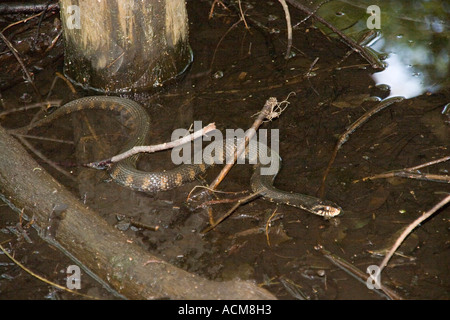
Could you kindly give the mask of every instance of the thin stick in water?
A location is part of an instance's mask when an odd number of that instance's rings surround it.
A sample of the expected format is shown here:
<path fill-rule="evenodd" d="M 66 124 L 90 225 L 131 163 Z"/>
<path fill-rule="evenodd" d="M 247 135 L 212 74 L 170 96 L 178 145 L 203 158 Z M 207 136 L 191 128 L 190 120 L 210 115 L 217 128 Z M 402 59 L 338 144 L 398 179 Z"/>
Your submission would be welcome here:
<path fill-rule="evenodd" d="M 321 185 L 318 193 L 320 198 L 324 197 L 325 193 L 325 183 L 329 172 L 333 164 L 338 152 L 341 147 L 349 138 L 350 134 L 367 121 L 375 114 L 386 108 L 394 103 L 402 101 L 405 98 L 401 97 L 391 97 L 393 98 L 386 99 L 377 104 L 374 108 L 371 109 L 362 116 L 346 129 L 345 132 L 340 135 L 337 142 L 332 155 L 323 176 Z"/>
<path fill-rule="evenodd" d="M 196 139 L 206 134 L 211 131 L 216 129 L 216 128 L 214 123 L 210 123 L 202 129 L 182 138 L 173 141 L 151 146 L 136 146 L 131 149 L 120 154 L 116 155 L 111 158 L 99 161 L 86 164 L 84 166 L 98 169 L 102 169 L 112 164 L 139 153 L 145 152 L 146 153 L 151 153 L 163 150 L 170 149 L 188 142 Z"/>
<path fill-rule="evenodd" d="M 287 5 L 285 1 L 286 0 L 279 0 L 279 1 L 283 8 L 285 15 L 286 22 L 287 26 L 287 48 L 285 56 L 285 59 L 289 59 L 292 45 L 292 30 L 291 19 L 288 6 Z"/>
<path fill-rule="evenodd" d="M 393 246 L 383 260 L 379 267 L 381 272 L 388 263 L 390 259 L 395 252 L 407 236 L 421 223 L 432 215 L 441 208 L 445 206 L 446 204 L 450 202 L 450 195 L 448 195 L 431 209 L 418 218 L 409 225 L 402 233 L 396 241 Z"/>

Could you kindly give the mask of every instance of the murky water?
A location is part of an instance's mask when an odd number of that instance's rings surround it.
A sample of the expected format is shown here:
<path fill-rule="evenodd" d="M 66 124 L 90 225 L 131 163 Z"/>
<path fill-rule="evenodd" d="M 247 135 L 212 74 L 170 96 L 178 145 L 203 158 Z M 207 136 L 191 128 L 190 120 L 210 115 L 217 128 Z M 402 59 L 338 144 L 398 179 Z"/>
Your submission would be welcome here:
<path fill-rule="evenodd" d="M 241 207 L 216 228 L 205 235 L 200 232 L 210 224 L 207 210 L 188 211 L 184 204 L 189 191 L 201 181 L 153 196 L 128 190 L 108 181 L 106 172 L 66 167 L 79 180 L 71 181 L 47 166 L 49 171 L 62 181 L 83 201 L 126 234 L 128 238 L 168 261 L 187 270 L 218 281 L 237 278 L 253 280 L 281 299 L 381 299 L 385 298 L 335 265 L 317 249 L 318 245 L 351 263 L 365 273 L 368 266 L 380 264 L 382 257 L 373 253 L 391 246 L 396 233 L 439 202 L 450 190 L 449 184 L 400 178 L 380 179 L 362 182 L 361 178 L 393 170 L 414 166 L 449 155 L 450 121 L 442 112 L 450 97 L 446 76 L 430 71 L 427 81 L 422 81 L 420 91 L 378 113 L 353 133 L 338 153 L 326 181 L 324 197 L 342 206 L 345 214 L 329 221 L 298 209 L 257 199 Z M 216 8 L 216 15 L 208 21 L 210 2 L 190 1 L 188 5 L 190 21 L 190 41 L 196 58 L 186 77 L 177 84 L 153 96 L 139 94 L 130 97 L 146 107 L 152 119 L 152 142 L 157 143 L 170 140 L 173 129 L 188 128 L 193 121 L 215 122 L 219 130 L 249 127 L 268 97 L 276 97 L 280 102 L 288 97 L 289 104 L 278 119 L 265 123 L 261 128 L 279 131 L 282 168 L 274 184 L 280 189 L 316 195 L 339 135 L 377 102 L 367 98 L 407 94 L 379 85 L 387 82 L 373 75 L 373 70 L 356 53 L 348 54 L 348 47 L 322 34 L 309 20 L 293 30 L 293 58 L 284 60 L 286 46 L 284 13 L 277 1 L 245 3 L 250 31 L 241 23 L 227 32 L 239 19 L 237 12 Z M 448 299 L 450 286 L 448 237 L 450 212 L 448 207 L 440 211 L 414 231 L 381 275 L 382 282 L 406 299 Z M 57 283 L 65 284 L 65 269 L 73 262 L 44 243 L 29 229 L 32 244 L 13 232 L 19 217 L 5 205 L 0 205 L 0 242 L 15 253 L 15 257 L 33 271 Z M 126 138 L 127 131 L 118 131 L 117 121 L 101 128 L 97 123 L 107 124 L 107 116 L 94 112 L 83 118 L 97 128 L 97 141 L 88 131 L 76 148 L 71 144 L 30 140 L 34 146 L 55 162 L 65 165 L 85 159 L 101 159 L 117 150 Z M 78 299 L 39 281 L 16 266 L 4 254 L 0 254 L 0 299 L 48 299 L 53 298 Z M 33 89 L 20 81 L 0 92 L 4 109 L 32 103 Z M 250 190 L 251 165 L 239 165 L 232 170 L 220 187 L 222 191 L 238 192 Z M 36 74 L 36 82 L 42 93 L 49 91 L 56 71 L 61 72 L 62 61 L 55 52 L 53 65 Z M 449 70 L 440 40 L 435 46 L 427 47 L 428 69 Z M 144 157 L 140 164 L 143 169 L 164 170 L 171 160 L 167 152 Z M 72 140 L 72 119 L 62 119 L 54 128 L 40 131 L 47 136 Z M 83 292 L 103 298 L 115 297 L 83 273 Z M 386 52 L 391 52 L 395 45 L 402 46 L 412 33 L 401 37 L 388 34 L 382 27 Z M 61 81 L 57 81 L 50 98 L 71 100 L 70 89 Z M 16 115 L 0 118 L 2 125 L 11 127 L 26 123 L 32 113 L 26 113 L 25 117 Z M 415 68 L 410 46 L 405 52 L 397 48 L 390 58 L 397 57 Z M 449 165 L 445 162 L 424 169 L 425 173 L 448 175 Z M 212 214 L 216 220 L 233 205 L 225 203 L 212 206 Z M 434 25 L 429 36 L 436 40 L 448 35 L 448 26 L 444 24 L 443 31 Z M 306 17 L 291 8 L 293 25 Z M 214 168 L 204 178 L 209 184 L 221 168 Z M 219 198 L 241 197 L 243 194 L 218 194 Z M 159 227 L 158 231 L 143 228 L 142 224 Z M 129 222 L 131 218 L 141 224 L 132 226 Z M 401 78 L 396 71 L 389 79 Z M 80 149 L 95 152 L 81 154 Z"/>

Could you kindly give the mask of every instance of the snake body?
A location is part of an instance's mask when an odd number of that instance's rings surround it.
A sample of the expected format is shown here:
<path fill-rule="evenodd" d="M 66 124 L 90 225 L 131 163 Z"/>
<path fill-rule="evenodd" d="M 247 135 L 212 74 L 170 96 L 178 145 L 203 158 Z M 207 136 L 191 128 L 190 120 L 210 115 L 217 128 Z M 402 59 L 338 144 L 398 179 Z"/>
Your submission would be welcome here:
<path fill-rule="evenodd" d="M 137 103 L 131 100 L 110 96 L 92 96 L 78 99 L 69 102 L 46 117 L 16 131 L 17 132 L 27 132 L 32 129 L 46 125 L 61 117 L 81 110 L 96 109 L 118 112 L 125 125 L 132 124 L 136 129 L 120 152 L 124 152 L 136 146 L 145 145 L 150 127 L 150 119 L 146 111 Z M 139 170 L 135 167 L 140 154 L 136 154 L 112 165 L 109 169 L 110 177 L 118 184 L 140 191 L 153 193 L 175 188 L 195 179 L 199 174 L 204 173 L 211 164 L 212 160 L 197 164 L 183 164 L 171 170 L 156 172 L 148 172 Z M 275 171 L 268 175 L 261 172 L 269 166 L 258 161 L 251 179 L 251 187 L 254 193 L 258 193 L 265 199 L 272 202 L 285 204 L 305 210 L 314 214 L 328 218 L 336 216 L 341 213 L 341 208 L 332 202 L 302 194 L 283 191 L 274 187 L 273 182 L 278 172 L 279 165 Z M 268 153 L 272 160 L 280 160 L 279 154 L 268 148 Z M 246 154 L 259 154 L 260 150 L 251 150 L 255 147 L 248 146 Z M 224 141 L 227 149 L 234 143 L 228 143 Z M 224 150 L 225 154 L 230 150 Z"/>

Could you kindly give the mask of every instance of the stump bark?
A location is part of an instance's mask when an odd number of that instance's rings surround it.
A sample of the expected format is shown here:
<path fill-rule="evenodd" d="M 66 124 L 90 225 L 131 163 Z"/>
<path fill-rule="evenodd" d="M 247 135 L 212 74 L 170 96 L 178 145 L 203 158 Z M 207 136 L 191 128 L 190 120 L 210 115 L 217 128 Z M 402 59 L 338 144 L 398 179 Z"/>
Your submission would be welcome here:
<path fill-rule="evenodd" d="M 188 40 L 188 24 L 187 13 L 184 0 L 145 0 L 141 1 L 127 0 L 110 0 L 106 1 L 90 0 L 60 0 L 60 13 L 64 31 L 65 51 L 64 73 L 67 78 L 86 89 L 91 89 L 101 92 L 124 92 L 150 90 L 174 79 L 185 71 L 192 61 L 193 57 Z"/>

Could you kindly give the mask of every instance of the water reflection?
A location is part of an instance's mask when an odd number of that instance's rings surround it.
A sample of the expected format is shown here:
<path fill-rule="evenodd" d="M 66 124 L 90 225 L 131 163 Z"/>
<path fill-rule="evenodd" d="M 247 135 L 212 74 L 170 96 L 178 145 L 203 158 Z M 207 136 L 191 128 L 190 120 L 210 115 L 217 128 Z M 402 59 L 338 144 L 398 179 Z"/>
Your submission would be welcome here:
<path fill-rule="evenodd" d="M 388 67 L 383 71 L 374 73 L 372 77 L 377 84 L 388 84 L 391 88 L 390 96 L 403 96 L 408 99 L 426 92 L 435 92 L 444 87 L 449 85 L 447 78 L 449 67 L 449 58 L 448 23 L 444 18 L 434 15 L 437 9 L 405 13 L 404 7 L 391 11 L 384 11 L 385 17 L 385 24 L 381 27 L 382 36 L 378 41 L 371 43 L 370 48 L 378 52 L 388 53 L 388 57 L 385 61 Z M 413 1 L 417 5 L 425 6 L 426 1 Z M 435 7 L 444 6 L 439 0 L 434 3 Z M 385 2 L 385 8 L 389 7 L 389 3 Z"/>
<path fill-rule="evenodd" d="M 424 73 L 417 72 L 413 66 L 408 65 L 401 59 L 405 57 L 401 52 L 399 54 L 395 53 L 389 55 L 389 56 L 385 61 L 387 64 L 387 68 L 381 72 L 374 73 L 372 77 L 377 84 L 388 84 L 391 88 L 389 97 L 396 96 L 402 96 L 406 98 L 411 98 L 420 95 L 429 89 L 424 78 Z M 399 52 L 397 49 L 393 51 Z"/>
<path fill-rule="evenodd" d="M 403 96 L 411 98 L 426 92 L 433 92 L 450 86 L 449 75 L 449 64 L 450 41 L 449 22 L 450 6 L 447 0 L 413 0 L 409 1 L 387 0 L 380 0 L 375 3 L 380 9 L 380 36 L 368 44 L 362 44 L 379 54 L 387 55 L 388 57 L 385 61 L 388 66 L 384 71 L 375 73 L 372 77 L 377 84 L 388 84 L 391 88 L 391 96 Z M 367 22 L 370 16 L 366 11 L 369 6 L 374 5 L 374 0 L 337 0 L 324 3 L 322 0 L 312 0 L 312 7 L 320 7 L 318 13 L 352 38 L 358 41 L 360 35 L 368 31 Z M 322 26 L 317 25 L 330 35 L 334 34 Z"/>

